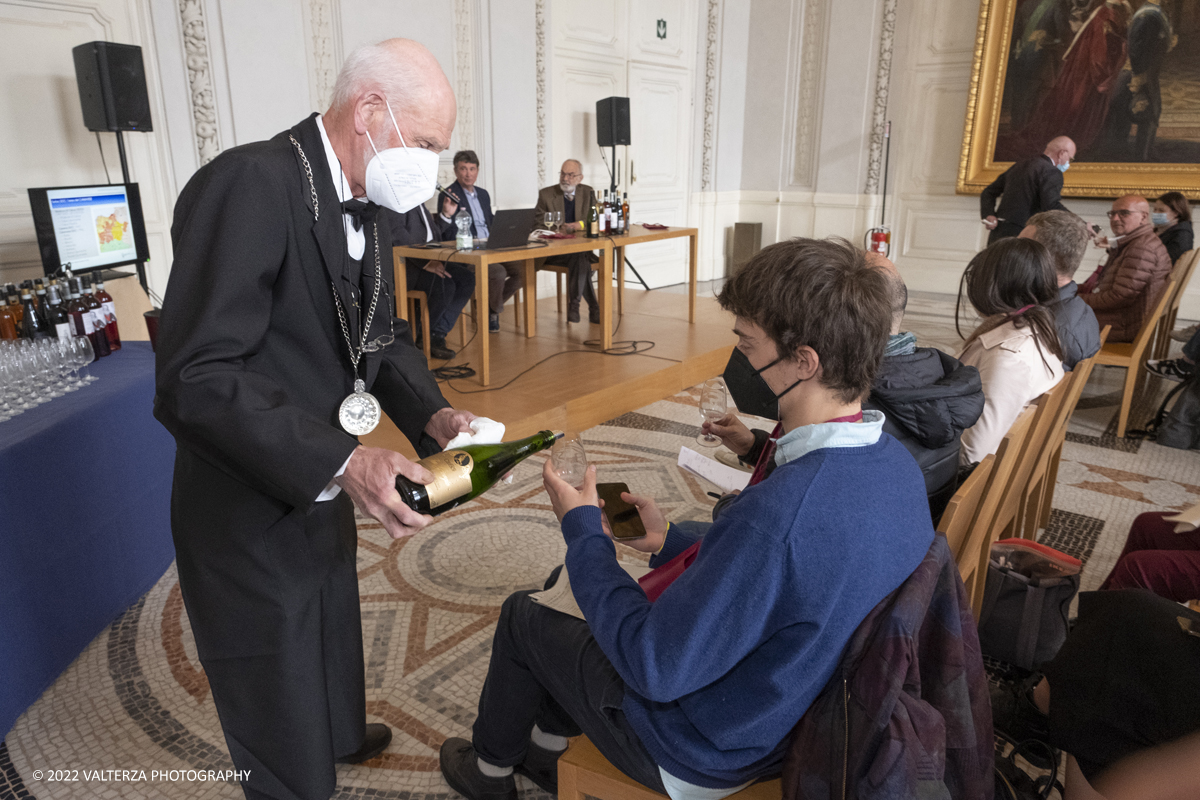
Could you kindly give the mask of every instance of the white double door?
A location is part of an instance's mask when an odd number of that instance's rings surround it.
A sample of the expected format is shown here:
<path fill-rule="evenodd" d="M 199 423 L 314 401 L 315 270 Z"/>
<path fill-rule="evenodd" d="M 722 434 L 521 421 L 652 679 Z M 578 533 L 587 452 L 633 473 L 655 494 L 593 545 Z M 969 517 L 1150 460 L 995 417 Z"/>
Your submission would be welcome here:
<path fill-rule="evenodd" d="M 584 181 L 601 193 L 610 186 L 610 168 L 621 178 L 617 190 L 628 193 L 633 222 L 687 225 L 693 128 L 694 66 L 696 50 L 696 3 L 685 0 L 551 0 L 552 45 L 549 64 L 551 144 L 547 173 L 555 178 L 562 161 L 572 157 L 583 162 Z M 651 288 L 687 281 L 686 239 L 637 245 L 626 253 Z M 596 101 L 611 96 L 630 98 L 631 146 L 617 146 L 615 164 L 612 149 L 597 146 Z"/>

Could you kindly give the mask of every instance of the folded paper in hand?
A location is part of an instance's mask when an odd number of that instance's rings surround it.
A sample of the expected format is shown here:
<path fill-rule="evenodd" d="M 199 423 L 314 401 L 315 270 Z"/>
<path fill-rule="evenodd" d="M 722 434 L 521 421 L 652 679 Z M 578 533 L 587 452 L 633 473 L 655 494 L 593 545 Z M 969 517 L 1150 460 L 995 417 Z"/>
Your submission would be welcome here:
<path fill-rule="evenodd" d="M 503 439 L 506 428 L 504 424 L 485 417 L 477 417 L 470 423 L 473 433 L 461 432 L 446 445 L 445 450 L 453 449 L 472 444 L 493 444 L 500 443 Z"/>
<path fill-rule="evenodd" d="M 585 621 L 587 621 L 574 596 L 570 584 L 566 566 L 564 565 L 556 583 L 548 589 L 530 595 L 530 599 L 537 603 Z M 619 566 L 636 581 L 652 570 L 648 565 L 618 562 Z"/>
<path fill-rule="evenodd" d="M 678 462 L 679 467 L 713 484 L 725 492 L 739 491 L 746 488 L 752 474 L 722 464 L 687 447 L 681 447 Z"/>

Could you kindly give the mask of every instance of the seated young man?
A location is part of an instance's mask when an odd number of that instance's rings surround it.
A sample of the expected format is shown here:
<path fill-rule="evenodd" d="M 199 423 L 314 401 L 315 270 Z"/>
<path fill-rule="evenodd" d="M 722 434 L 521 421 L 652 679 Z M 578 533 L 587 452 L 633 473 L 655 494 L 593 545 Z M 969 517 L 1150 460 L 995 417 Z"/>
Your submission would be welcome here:
<path fill-rule="evenodd" d="M 658 567 L 681 556 L 695 559 L 654 601 L 619 565 L 597 501 L 595 467 L 577 491 L 546 468 L 543 478 L 567 545 L 566 568 L 586 622 L 535 604 L 524 591 L 510 596 L 502 607 L 472 740 L 448 739 L 441 748 L 441 769 L 451 787 L 472 800 L 514 800 L 514 768 L 548 791 L 556 791 L 556 761 L 570 736 L 583 732 L 618 769 L 648 787 L 678 798 L 717 800 L 780 768 L 790 732 L 833 674 L 847 641 L 867 614 L 921 563 L 934 537 L 920 470 L 904 447 L 882 431 L 883 414 L 860 409 L 884 350 L 890 326 L 891 300 L 886 277 L 847 242 L 795 239 L 762 249 L 723 289 L 718 302 L 736 317 L 737 346 L 778 404 L 782 428 L 770 476 L 742 492 L 699 542 L 669 524 L 651 497 L 625 495 L 637 508 L 649 534 L 634 544 Z"/>

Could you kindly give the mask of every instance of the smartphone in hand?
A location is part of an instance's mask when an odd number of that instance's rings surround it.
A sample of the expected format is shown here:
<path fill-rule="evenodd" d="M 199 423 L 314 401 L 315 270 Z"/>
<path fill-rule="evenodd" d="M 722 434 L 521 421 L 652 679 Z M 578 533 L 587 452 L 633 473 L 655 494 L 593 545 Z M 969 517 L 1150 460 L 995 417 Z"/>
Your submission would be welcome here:
<path fill-rule="evenodd" d="M 599 483 L 596 488 L 600 499 L 604 501 L 603 512 L 607 519 L 614 538 L 619 541 L 639 539 L 648 535 L 636 506 L 621 500 L 621 494 L 630 492 L 626 483 Z"/>

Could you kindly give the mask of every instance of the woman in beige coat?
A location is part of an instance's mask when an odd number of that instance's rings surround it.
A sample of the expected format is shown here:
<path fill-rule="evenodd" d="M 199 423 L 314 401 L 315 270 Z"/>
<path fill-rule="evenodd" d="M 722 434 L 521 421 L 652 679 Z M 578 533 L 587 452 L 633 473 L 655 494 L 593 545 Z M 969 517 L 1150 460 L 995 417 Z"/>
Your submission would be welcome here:
<path fill-rule="evenodd" d="M 1058 299 L 1053 261 L 1041 243 L 1030 239 L 1003 239 L 977 255 L 968 266 L 963 279 L 969 301 L 983 320 L 967 340 L 959 357 L 964 364 L 974 366 L 980 371 L 986 407 L 976 424 L 962 433 L 960 465 L 977 463 L 995 450 L 1024 407 L 1063 379 L 1062 352 L 1056 331 L 1053 305 Z"/>

